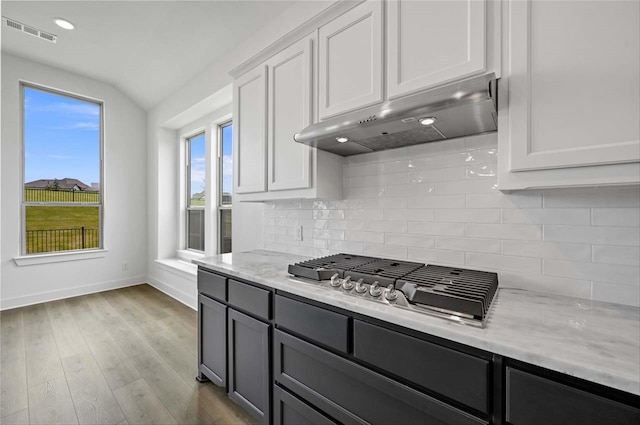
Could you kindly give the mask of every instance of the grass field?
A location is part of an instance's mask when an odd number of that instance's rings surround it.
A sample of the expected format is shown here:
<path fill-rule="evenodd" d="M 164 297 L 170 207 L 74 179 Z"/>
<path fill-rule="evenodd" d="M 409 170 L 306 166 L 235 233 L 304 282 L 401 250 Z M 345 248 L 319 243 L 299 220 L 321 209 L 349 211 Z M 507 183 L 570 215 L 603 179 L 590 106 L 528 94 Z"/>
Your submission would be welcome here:
<path fill-rule="evenodd" d="M 100 215 L 100 210 L 98 206 L 38 206 L 28 205 L 26 209 L 26 253 L 31 253 L 82 249 L 82 228 L 85 227 L 84 248 L 90 248 L 100 247 L 99 231 L 93 229 L 99 229 Z M 74 194 L 68 191 L 57 191 L 25 189 L 25 202 L 68 202 L 85 203 L 99 203 L 99 192 L 78 192 Z"/>

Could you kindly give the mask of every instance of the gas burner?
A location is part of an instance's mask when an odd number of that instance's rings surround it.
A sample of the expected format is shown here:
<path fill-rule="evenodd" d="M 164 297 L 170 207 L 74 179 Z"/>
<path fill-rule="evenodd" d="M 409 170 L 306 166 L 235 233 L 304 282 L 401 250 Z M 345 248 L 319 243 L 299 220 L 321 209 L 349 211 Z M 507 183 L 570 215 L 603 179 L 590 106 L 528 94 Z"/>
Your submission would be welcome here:
<path fill-rule="evenodd" d="M 496 273 L 394 260 L 346 254 L 338 254 L 289 265 L 288 273 L 304 279 L 295 281 L 317 284 L 350 295 L 418 312 L 437 316 L 476 326 L 485 326 L 490 307 L 498 288 L 498 278 Z"/>

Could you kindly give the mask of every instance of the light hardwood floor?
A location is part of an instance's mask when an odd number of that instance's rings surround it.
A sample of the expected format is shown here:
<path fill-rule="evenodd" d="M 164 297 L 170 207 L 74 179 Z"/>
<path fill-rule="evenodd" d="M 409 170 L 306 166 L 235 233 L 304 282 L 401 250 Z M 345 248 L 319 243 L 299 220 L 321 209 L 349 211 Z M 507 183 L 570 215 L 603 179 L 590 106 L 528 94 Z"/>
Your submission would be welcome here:
<path fill-rule="evenodd" d="M 197 371 L 197 313 L 147 284 L 126 288 L 4 311 L 0 314 L 1 328 L 0 423 L 8 424 L 254 424 L 253 420 L 241 409 L 227 398 L 224 391 L 210 383 L 195 382 Z"/>

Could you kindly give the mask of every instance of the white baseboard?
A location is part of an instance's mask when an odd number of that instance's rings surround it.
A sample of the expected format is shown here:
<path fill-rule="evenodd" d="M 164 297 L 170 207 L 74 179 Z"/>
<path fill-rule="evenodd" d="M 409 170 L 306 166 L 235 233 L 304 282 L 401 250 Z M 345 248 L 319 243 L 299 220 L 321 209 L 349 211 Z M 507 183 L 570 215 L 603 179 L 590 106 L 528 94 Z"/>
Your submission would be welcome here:
<path fill-rule="evenodd" d="M 0 310 L 4 310 L 57 300 L 99 292 L 147 283 L 147 276 L 138 276 L 126 279 L 104 282 L 67 288 L 51 291 L 47 291 L 20 297 L 8 298 L 0 298 Z"/>
<path fill-rule="evenodd" d="M 189 294 L 176 288 L 173 286 L 158 279 L 154 277 L 148 276 L 147 279 L 148 284 L 152 286 L 160 291 L 182 303 L 187 306 L 197 311 L 197 295 Z"/>

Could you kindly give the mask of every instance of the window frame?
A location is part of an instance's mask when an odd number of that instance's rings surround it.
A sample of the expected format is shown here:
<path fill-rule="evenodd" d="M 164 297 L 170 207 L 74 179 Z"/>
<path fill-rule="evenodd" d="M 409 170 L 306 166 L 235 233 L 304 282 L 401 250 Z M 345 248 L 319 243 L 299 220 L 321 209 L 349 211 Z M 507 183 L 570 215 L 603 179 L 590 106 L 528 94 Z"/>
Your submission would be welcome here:
<path fill-rule="evenodd" d="M 205 254 L 207 247 L 207 239 L 206 234 L 207 230 L 206 219 L 207 194 L 209 183 L 205 177 L 205 204 L 201 206 L 191 206 L 191 140 L 203 136 L 205 148 L 205 176 L 208 163 L 206 156 L 209 150 L 207 141 L 208 141 L 207 133 L 206 129 L 198 128 L 198 129 L 183 136 L 185 157 L 184 166 L 185 191 L 184 204 L 184 236 L 183 240 L 184 246 L 184 250 L 196 254 Z M 205 220 L 203 234 L 203 241 L 204 249 L 200 250 L 189 247 L 189 210 L 198 210 L 203 212 Z"/>
<path fill-rule="evenodd" d="M 232 194 L 232 202 L 228 204 L 223 204 L 222 200 L 224 191 L 223 186 L 223 136 L 222 134 L 223 128 L 233 124 L 233 119 L 232 117 L 224 121 L 216 122 L 217 140 L 217 183 L 216 188 L 218 192 L 217 197 L 216 215 L 217 229 L 216 240 L 217 238 L 217 253 L 221 255 L 222 247 L 222 210 L 230 210 L 232 215 L 233 199 L 233 191 Z M 233 181 L 232 183 L 232 191 L 233 189 Z M 231 238 L 233 242 L 233 234 Z"/>
<path fill-rule="evenodd" d="M 19 245 L 20 259 L 35 259 L 39 257 L 47 257 L 50 261 L 51 257 L 76 256 L 80 254 L 87 254 L 105 252 L 105 225 L 104 214 L 106 199 L 105 166 L 104 168 L 105 156 L 104 136 L 105 130 L 105 101 L 92 97 L 28 81 L 19 80 L 19 108 L 20 144 L 21 155 L 19 184 L 20 190 L 20 230 Z M 25 197 L 25 182 L 26 160 L 25 138 L 25 101 L 25 91 L 28 88 L 93 104 L 99 105 L 99 153 L 100 203 L 55 202 L 26 202 Z M 98 230 L 99 242 L 98 247 L 72 250 L 37 252 L 39 253 L 27 253 L 26 220 L 26 206 L 58 206 L 81 207 L 98 207 Z M 95 256 L 87 256 L 88 259 Z M 26 261 L 25 264 L 33 262 Z"/>

